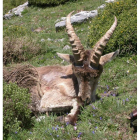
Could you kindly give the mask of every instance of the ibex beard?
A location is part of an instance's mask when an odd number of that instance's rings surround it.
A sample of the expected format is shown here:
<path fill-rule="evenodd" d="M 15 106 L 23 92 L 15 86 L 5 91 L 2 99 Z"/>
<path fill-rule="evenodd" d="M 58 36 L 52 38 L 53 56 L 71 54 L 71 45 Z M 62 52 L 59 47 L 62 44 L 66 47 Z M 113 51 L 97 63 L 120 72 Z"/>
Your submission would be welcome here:
<path fill-rule="evenodd" d="M 103 51 L 106 45 L 113 33 L 117 25 L 117 20 L 116 16 L 114 22 L 110 28 L 105 34 L 95 45 L 92 50 L 85 50 L 79 39 L 75 33 L 70 21 L 70 17 L 73 12 L 71 12 L 66 19 L 66 28 L 70 43 L 71 43 L 73 55 L 57 53 L 59 57 L 66 61 L 71 63 L 71 65 L 65 66 L 47 66 L 35 68 L 38 74 L 39 79 L 39 83 L 30 90 L 32 94 L 32 98 L 40 97 L 36 99 L 36 103 L 34 103 L 34 107 L 30 107 L 34 110 L 41 112 L 60 112 L 70 110 L 70 113 L 65 117 L 63 119 L 64 122 L 68 122 L 72 124 L 76 122 L 80 107 L 86 103 L 96 102 L 94 101 L 96 100 L 95 96 L 99 78 L 103 70 L 103 66 L 108 62 L 115 58 L 119 54 L 119 50 L 110 53 L 102 56 Z"/>

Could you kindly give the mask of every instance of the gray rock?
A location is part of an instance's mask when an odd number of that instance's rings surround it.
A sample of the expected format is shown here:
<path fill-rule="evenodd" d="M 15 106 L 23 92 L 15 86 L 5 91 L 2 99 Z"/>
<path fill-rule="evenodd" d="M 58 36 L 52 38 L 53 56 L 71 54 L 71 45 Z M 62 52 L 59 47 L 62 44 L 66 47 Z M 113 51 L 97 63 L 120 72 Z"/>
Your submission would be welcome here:
<path fill-rule="evenodd" d="M 107 4 L 104 4 L 100 5 L 97 9 L 97 10 L 87 11 L 82 11 L 72 16 L 71 17 L 71 22 L 72 24 L 77 23 L 81 23 L 90 18 L 93 18 L 98 15 L 98 11 L 96 11 L 99 9 L 104 9 L 106 5 Z M 56 31 L 60 28 L 65 27 L 65 23 L 66 17 L 62 17 L 61 19 L 57 19 L 55 23 L 57 23 L 55 25 Z M 109 3 L 117 1 L 118 0 L 108 0 L 104 2 Z"/>
<path fill-rule="evenodd" d="M 59 39 L 54 39 L 56 40 L 49 38 L 46 40 L 50 41 L 59 42 L 63 42 L 65 38 Z"/>
<path fill-rule="evenodd" d="M 65 45 L 67 46 L 64 46 L 63 50 L 67 50 L 71 48 L 69 45 Z"/>
<path fill-rule="evenodd" d="M 46 39 L 41 39 L 41 42 L 44 42 L 45 40 Z"/>
<path fill-rule="evenodd" d="M 80 23 L 84 22 L 84 21 L 89 19 L 90 18 L 95 18 L 93 17 L 97 16 L 98 12 L 97 10 L 93 10 L 91 11 L 82 11 L 72 16 L 71 17 L 71 22 L 72 24 L 76 23 Z M 66 17 L 62 17 L 60 22 L 56 23 L 55 26 L 56 30 L 60 28 L 65 26 L 65 23 Z"/>
<path fill-rule="evenodd" d="M 6 19 L 11 19 L 11 17 L 15 14 L 12 13 L 8 13 L 4 15 L 3 18 Z"/>
<path fill-rule="evenodd" d="M 61 38 L 63 39 L 58 39 L 54 41 L 56 42 L 63 42 L 65 38 Z"/>
<path fill-rule="evenodd" d="M 114 87 L 115 90 L 116 88 L 116 90 L 120 88 L 118 87 Z"/>
<path fill-rule="evenodd" d="M 104 1 L 107 3 L 115 2 L 117 0 L 106 0 L 108 1 Z"/>
<path fill-rule="evenodd" d="M 61 17 L 61 21 L 64 20 L 66 20 L 66 17 Z"/>
<path fill-rule="evenodd" d="M 54 13 L 56 12 L 52 12 L 50 13 Z"/>
<path fill-rule="evenodd" d="M 56 30 L 60 28 L 65 26 L 65 21 L 61 21 L 55 24 L 55 26 Z"/>
<path fill-rule="evenodd" d="M 40 116 L 35 120 L 38 122 L 39 122 L 45 119 L 45 116 Z"/>
<path fill-rule="evenodd" d="M 28 2 L 27 2 L 23 4 L 18 6 L 19 7 L 14 8 L 8 12 L 8 13 L 3 16 L 4 19 L 11 19 L 12 16 L 16 15 L 17 16 L 21 16 L 22 18 L 21 11 L 22 13 L 24 9 L 28 6 Z"/>
<path fill-rule="evenodd" d="M 103 4 L 101 5 L 96 9 L 104 9 L 106 5 L 105 4 Z"/>
<path fill-rule="evenodd" d="M 53 41 L 53 39 L 48 38 L 47 40 L 49 41 Z"/>

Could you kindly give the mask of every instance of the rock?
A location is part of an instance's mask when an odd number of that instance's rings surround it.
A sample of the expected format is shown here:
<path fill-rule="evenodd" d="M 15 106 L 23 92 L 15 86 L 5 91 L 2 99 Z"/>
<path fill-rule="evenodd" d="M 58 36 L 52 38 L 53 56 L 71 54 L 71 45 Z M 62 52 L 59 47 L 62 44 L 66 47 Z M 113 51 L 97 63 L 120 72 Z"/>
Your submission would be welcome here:
<path fill-rule="evenodd" d="M 14 8 L 8 12 L 8 13 L 3 16 L 4 19 L 11 19 L 12 16 L 16 15 L 17 16 L 21 16 L 22 18 L 21 11 L 22 13 L 24 9 L 28 6 L 28 2 L 27 2 L 23 4 L 18 6 L 19 7 Z"/>
<path fill-rule="evenodd" d="M 117 0 L 106 0 L 108 1 L 104 1 L 107 3 L 115 2 Z"/>
<path fill-rule="evenodd" d="M 56 42 L 63 42 L 65 38 L 61 38 L 63 39 L 58 39 L 54 41 Z"/>
<path fill-rule="evenodd" d="M 53 39 L 48 38 L 47 40 L 49 41 L 53 41 Z"/>
<path fill-rule="evenodd" d="M 45 40 L 46 39 L 41 39 L 41 42 L 44 42 Z"/>
<path fill-rule="evenodd" d="M 97 9 L 97 10 L 87 11 L 82 11 L 72 16 L 71 17 L 71 22 L 72 24 L 77 23 L 81 23 L 89 19 L 89 18 L 93 18 L 98 15 L 98 11 L 96 11 L 99 9 L 104 9 L 106 5 L 107 4 L 104 4 L 100 5 Z M 60 28 L 65 27 L 65 23 L 66 17 L 61 17 L 61 19 L 57 19 L 55 23 L 57 23 L 55 25 L 56 31 Z M 104 1 L 107 3 L 115 2 L 117 0 L 106 0 L 108 1 Z"/>
<path fill-rule="evenodd" d="M 45 28 L 40 27 L 36 29 L 35 28 L 34 32 L 40 32 Z"/>
<path fill-rule="evenodd" d="M 104 4 L 103 4 L 96 9 L 104 9 L 106 5 Z"/>
<path fill-rule="evenodd" d="M 60 28 L 65 26 L 65 21 L 61 21 L 55 24 L 55 26 L 56 30 Z"/>
<path fill-rule="evenodd" d="M 82 23 L 84 21 L 88 20 L 90 18 L 95 18 L 93 17 L 97 16 L 98 12 L 97 10 L 94 10 L 90 11 L 82 11 L 72 16 L 71 17 L 71 21 L 72 25 L 74 23 Z M 65 23 L 66 17 L 62 17 L 60 22 L 56 23 L 55 26 L 56 30 L 65 26 Z"/>
<path fill-rule="evenodd" d="M 66 17 L 61 17 L 61 20 L 66 20 Z"/>
<path fill-rule="evenodd" d="M 5 19 L 11 19 L 11 17 L 15 14 L 11 13 L 9 13 L 9 12 L 2 17 Z"/>
<path fill-rule="evenodd" d="M 37 118 L 36 121 L 39 122 L 45 119 L 45 116 L 41 116 Z"/>
<path fill-rule="evenodd" d="M 65 45 L 67 46 L 64 46 L 63 50 L 67 50 L 71 48 L 69 45 Z"/>
<path fill-rule="evenodd" d="M 59 42 L 63 42 L 65 38 L 59 39 L 54 39 L 56 40 L 48 38 L 47 40 L 50 41 Z"/>
<path fill-rule="evenodd" d="M 114 87 L 114 91 L 115 90 L 119 89 L 119 87 Z"/>

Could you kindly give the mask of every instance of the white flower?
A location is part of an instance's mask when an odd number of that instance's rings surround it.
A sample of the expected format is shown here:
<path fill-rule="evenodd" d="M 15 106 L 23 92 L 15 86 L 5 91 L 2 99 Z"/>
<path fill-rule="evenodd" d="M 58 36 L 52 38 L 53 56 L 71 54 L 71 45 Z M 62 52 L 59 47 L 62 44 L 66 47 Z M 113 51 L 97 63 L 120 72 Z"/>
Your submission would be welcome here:
<path fill-rule="evenodd" d="M 129 60 L 127 60 L 127 63 L 129 63 Z"/>
<path fill-rule="evenodd" d="M 74 126 L 74 130 L 77 130 L 77 126 Z"/>
<path fill-rule="evenodd" d="M 127 74 L 131 71 L 127 70 Z"/>
<path fill-rule="evenodd" d="M 46 39 L 41 39 L 41 42 L 44 42 L 45 40 Z"/>

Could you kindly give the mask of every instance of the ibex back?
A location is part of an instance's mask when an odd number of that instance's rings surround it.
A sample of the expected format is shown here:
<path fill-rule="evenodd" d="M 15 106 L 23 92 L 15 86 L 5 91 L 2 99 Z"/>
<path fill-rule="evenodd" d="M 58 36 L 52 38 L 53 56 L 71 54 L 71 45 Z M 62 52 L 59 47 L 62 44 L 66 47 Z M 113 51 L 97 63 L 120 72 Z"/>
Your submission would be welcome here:
<path fill-rule="evenodd" d="M 117 25 L 117 21 L 116 16 L 114 22 L 110 29 L 106 32 L 104 36 L 97 42 L 92 50 L 85 50 L 76 34 L 75 33 L 70 21 L 70 17 L 73 12 L 72 12 L 67 16 L 66 21 L 66 29 L 68 34 L 69 40 L 72 46 L 72 49 L 73 55 L 57 53 L 60 58 L 71 63 L 71 65 L 65 66 L 48 66 L 36 68 L 38 72 L 40 80 L 40 92 L 39 92 L 41 97 L 40 102 L 37 107 L 39 112 L 46 112 L 50 111 L 55 112 L 59 112 L 71 109 L 70 113 L 64 118 L 65 122 L 70 122 L 68 123 L 74 124 L 77 118 L 80 106 L 84 104 L 86 101 L 86 103 L 93 102 L 97 99 L 95 99 L 96 90 L 99 78 L 103 70 L 103 65 L 115 58 L 119 51 L 113 52 L 102 56 L 103 51 L 106 45 L 113 33 Z M 34 88 L 32 91 L 35 90 Z"/>

